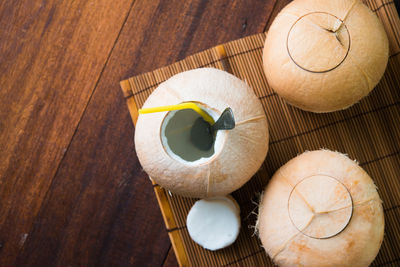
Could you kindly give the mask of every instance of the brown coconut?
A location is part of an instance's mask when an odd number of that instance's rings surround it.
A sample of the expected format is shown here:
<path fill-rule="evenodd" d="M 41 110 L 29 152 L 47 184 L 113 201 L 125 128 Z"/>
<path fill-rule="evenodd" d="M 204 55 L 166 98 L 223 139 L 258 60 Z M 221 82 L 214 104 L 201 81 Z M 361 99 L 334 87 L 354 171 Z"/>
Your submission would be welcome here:
<path fill-rule="evenodd" d="M 347 108 L 357 102 L 371 91 L 377 84 L 381 78 L 387 65 L 389 49 L 387 36 L 381 23 L 375 14 L 365 5 L 358 0 L 295 0 L 286 6 L 278 15 L 269 29 L 265 43 L 263 54 L 263 63 L 266 76 L 271 87 L 290 104 L 302 109 L 315 112 L 329 112 Z"/>
<path fill-rule="evenodd" d="M 382 204 L 373 181 L 363 169 L 343 154 L 326 150 L 320 150 L 304 153 L 289 161 L 276 172 L 269 183 L 264 193 L 260 204 L 258 226 L 259 236 L 266 251 L 276 264 L 280 266 L 367 266 L 374 260 L 382 243 L 384 231 L 384 218 Z"/>
<path fill-rule="evenodd" d="M 226 72 L 211 68 L 202 68 L 184 72 L 176 75 L 159 85 L 157 89 L 150 95 L 142 107 L 144 108 L 178 104 L 184 102 L 194 101 L 213 114 L 215 121 L 226 107 L 231 107 L 237 126 L 232 130 L 218 132 L 215 144 L 215 152 L 207 158 L 190 162 L 176 156 L 166 145 L 162 136 L 163 126 L 171 112 L 164 112 L 140 115 L 136 124 L 135 137 L 136 152 L 143 168 L 156 183 L 174 193 L 184 196 L 201 198 L 226 195 L 239 188 L 251 178 L 259 168 L 264 160 L 268 149 L 268 129 L 266 117 L 261 103 L 252 90 L 245 82 Z"/>

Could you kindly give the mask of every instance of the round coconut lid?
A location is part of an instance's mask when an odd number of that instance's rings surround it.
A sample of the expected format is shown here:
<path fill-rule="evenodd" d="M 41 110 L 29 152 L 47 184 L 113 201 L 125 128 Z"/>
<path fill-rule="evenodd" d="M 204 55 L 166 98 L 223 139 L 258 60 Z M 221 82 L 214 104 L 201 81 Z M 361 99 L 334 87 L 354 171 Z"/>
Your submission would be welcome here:
<path fill-rule="evenodd" d="M 269 183 L 262 197 L 259 210 L 258 230 L 260 238 L 265 249 L 274 262 L 281 266 L 368 266 L 376 257 L 383 239 L 384 229 L 384 220 L 382 204 L 373 181 L 363 169 L 343 154 L 326 150 L 319 150 L 305 153 L 289 161 L 276 172 Z"/>
<path fill-rule="evenodd" d="M 387 36 L 381 23 L 375 14 L 359 0 L 295 0 L 285 7 L 278 15 L 269 29 L 265 43 L 263 55 L 264 69 L 269 83 L 275 91 L 289 103 L 302 109 L 317 112 L 328 112 L 343 109 L 352 105 L 368 94 L 377 84 L 385 71 L 389 52 Z"/>
<path fill-rule="evenodd" d="M 252 90 L 247 84 L 229 73 L 211 68 L 202 68 L 184 72 L 176 75 L 161 84 L 148 98 L 144 104 L 143 108 L 173 105 L 185 102 L 195 102 L 216 120 L 223 111 L 228 107 L 232 109 L 236 124 L 235 128 L 231 130 L 221 130 L 217 132 L 214 145 L 209 151 L 202 151 L 195 147 L 190 140 L 190 130 L 199 115 L 191 110 L 184 110 L 146 114 L 140 115 L 136 124 L 135 137 L 135 147 L 140 162 L 143 168 L 153 180 L 166 189 L 180 195 L 200 198 L 226 195 L 239 188 L 251 178 L 259 168 L 264 160 L 268 150 L 268 129 L 266 117 L 261 103 Z"/>
<path fill-rule="evenodd" d="M 196 243 L 205 248 L 213 251 L 224 248 L 232 244 L 237 238 L 239 234 L 241 222 L 240 217 L 240 208 L 234 197 L 229 196 L 225 197 L 215 197 L 197 200 L 190 210 L 188 214 L 186 223 L 189 235 Z"/>

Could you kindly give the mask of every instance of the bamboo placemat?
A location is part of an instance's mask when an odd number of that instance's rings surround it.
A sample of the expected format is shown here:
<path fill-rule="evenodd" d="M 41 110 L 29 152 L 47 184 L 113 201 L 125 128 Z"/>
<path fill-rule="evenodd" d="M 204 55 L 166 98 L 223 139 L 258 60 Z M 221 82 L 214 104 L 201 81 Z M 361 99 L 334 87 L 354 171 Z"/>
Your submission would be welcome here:
<path fill-rule="evenodd" d="M 237 241 L 231 246 L 220 251 L 212 252 L 203 249 L 194 243 L 189 236 L 186 227 L 186 215 L 196 199 L 185 198 L 171 194 L 154 183 L 154 188 L 177 259 L 181 266 L 273 266 L 254 233 L 257 194 L 263 190 L 269 179 L 279 167 L 298 154 L 308 150 L 326 148 L 346 153 L 353 159 L 357 159 L 360 164 L 370 175 L 378 186 L 385 213 L 385 237 L 380 252 L 372 266 L 400 266 L 400 105 L 400 21 L 393 1 L 375 0 L 368 0 L 364 2 L 376 13 L 383 23 L 390 41 L 390 58 L 384 77 L 373 92 L 359 103 L 347 110 L 326 114 L 316 114 L 302 111 L 288 105 L 271 90 L 265 77 L 262 66 L 262 51 L 266 33 L 258 34 L 224 44 L 227 54 L 227 59 L 234 75 L 245 81 L 252 87 L 262 103 L 269 122 L 270 140 L 270 148 L 264 164 L 254 177 L 243 187 L 232 194 L 241 206 L 242 229 Z M 203 67 L 211 67 L 223 69 L 223 65 L 218 56 L 215 47 L 189 57 L 172 65 L 122 81 L 121 85 L 133 122 L 137 122 L 138 110 L 151 93 L 159 84 L 175 74 L 191 69 Z"/>

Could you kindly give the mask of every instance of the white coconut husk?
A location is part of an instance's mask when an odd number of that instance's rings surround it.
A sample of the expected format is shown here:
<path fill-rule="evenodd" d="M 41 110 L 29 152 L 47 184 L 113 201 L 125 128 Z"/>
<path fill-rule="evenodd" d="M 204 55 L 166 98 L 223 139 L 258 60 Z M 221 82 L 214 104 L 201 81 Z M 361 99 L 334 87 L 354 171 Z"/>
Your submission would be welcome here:
<path fill-rule="evenodd" d="M 144 108 L 178 104 L 183 102 L 194 101 L 202 103 L 219 115 L 227 106 L 232 109 L 237 126 L 232 130 L 218 132 L 216 143 L 216 153 L 210 158 L 201 160 L 197 162 L 185 162 L 172 157 L 163 145 L 160 135 L 162 124 L 167 112 L 156 113 L 140 115 L 136 124 L 135 137 L 136 152 L 143 168 L 158 184 L 174 193 L 185 196 L 202 198 L 206 197 L 226 195 L 239 188 L 250 179 L 259 168 L 264 160 L 268 150 L 268 129 L 266 117 L 261 104 L 251 88 L 238 78 L 226 72 L 211 68 L 203 68 L 184 72 L 174 76 L 161 84 L 148 98 L 142 107 Z"/>
<path fill-rule="evenodd" d="M 265 43 L 263 55 L 264 70 L 269 83 L 274 90 L 290 104 L 305 110 L 316 112 L 329 112 L 346 108 L 357 102 L 371 91 L 381 79 L 387 64 L 389 52 L 388 38 L 381 23 L 375 14 L 359 0 L 295 0 L 286 6 L 277 16 L 269 29 Z"/>
<path fill-rule="evenodd" d="M 383 241 L 384 229 L 384 218 L 382 205 L 374 183 L 367 173 L 353 161 L 343 154 L 326 150 L 321 150 L 304 153 L 289 161 L 276 172 L 270 181 L 263 195 L 260 205 L 258 223 L 259 236 L 266 251 L 278 266 L 368 266 L 375 258 Z M 304 221 L 303 227 L 298 226 Z"/>

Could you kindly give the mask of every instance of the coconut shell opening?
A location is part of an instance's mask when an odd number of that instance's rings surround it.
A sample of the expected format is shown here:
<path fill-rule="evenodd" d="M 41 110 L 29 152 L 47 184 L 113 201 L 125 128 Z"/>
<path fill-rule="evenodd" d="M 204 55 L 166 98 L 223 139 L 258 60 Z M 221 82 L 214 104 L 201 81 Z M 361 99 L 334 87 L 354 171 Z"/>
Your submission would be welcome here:
<path fill-rule="evenodd" d="M 202 150 L 195 146 L 191 139 L 191 131 L 195 121 L 201 117 L 198 113 L 190 109 L 185 109 L 183 110 L 179 110 L 168 112 L 163 121 L 161 127 L 160 136 L 163 147 L 167 154 L 173 159 L 186 164 L 202 164 L 212 159 L 223 147 L 225 132 L 223 131 L 217 131 L 213 144 L 209 150 Z M 215 120 L 218 118 L 219 114 L 211 108 L 208 107 L 204 104 L 196 103 Z M 201 138 L 201 134 L 195 137 Z"/>

